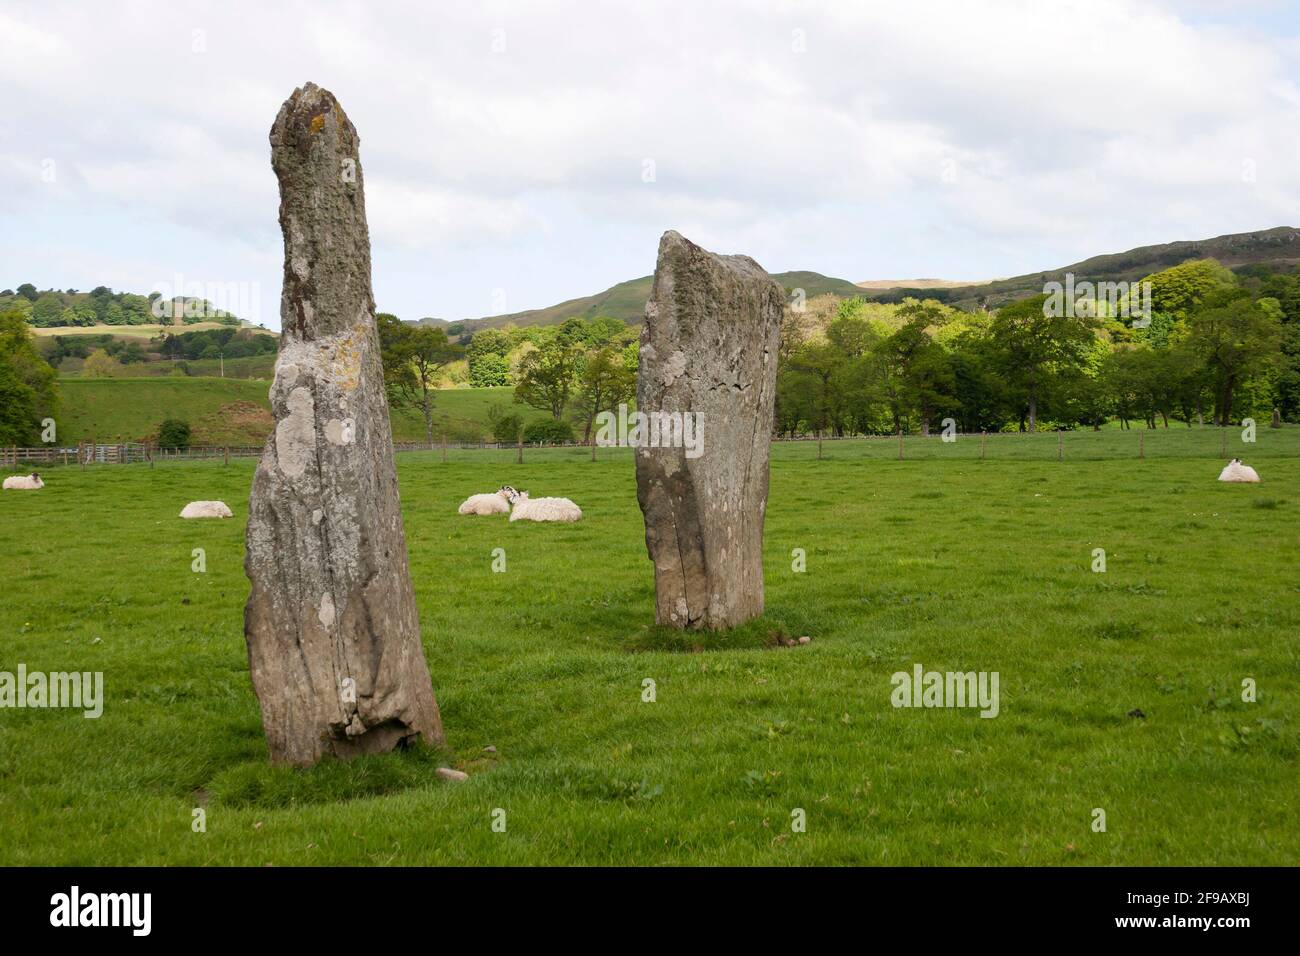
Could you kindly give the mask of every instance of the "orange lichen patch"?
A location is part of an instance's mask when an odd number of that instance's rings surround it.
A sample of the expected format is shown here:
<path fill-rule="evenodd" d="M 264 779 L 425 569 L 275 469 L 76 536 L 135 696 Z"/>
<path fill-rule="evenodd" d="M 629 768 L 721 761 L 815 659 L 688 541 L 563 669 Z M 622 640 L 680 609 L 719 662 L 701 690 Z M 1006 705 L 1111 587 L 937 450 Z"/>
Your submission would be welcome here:
<path fill-rule="evenodd" d="M 313 134 L 319 133 L 323 128 L 325 121 L 324 114 L 312 117 L 310 127 Z"/>
<path fill-rule="evenodd" d="M 357 337 L 366 334 L 360 329 L 354 327 L 348 335 L 339 339 L 334 349 L 332 364 L 338 386 L 345 392 L 353 391 L 358 387 L 361 369 L 361 354 Z"/>

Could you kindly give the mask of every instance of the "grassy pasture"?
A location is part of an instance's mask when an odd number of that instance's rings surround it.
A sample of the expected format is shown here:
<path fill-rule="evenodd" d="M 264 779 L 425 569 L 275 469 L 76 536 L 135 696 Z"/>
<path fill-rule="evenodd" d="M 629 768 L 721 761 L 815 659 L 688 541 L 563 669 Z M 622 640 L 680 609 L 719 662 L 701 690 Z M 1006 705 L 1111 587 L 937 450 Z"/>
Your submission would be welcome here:
<path fill-rule="evenodd" d="M 978 461 L 978 440 L 908 442 L 901 462 L 893 439 L 826 444 L 820 462 L 813 442 L 776 445 L 766 526 L 766 619 L 733 635 L 679 641 L 652 629 L 652 585 L 628 452 L 604 450 L 594 465 L 583 449 L 532 452 L 517 466 L 510 451 L 399 455 L 405 523 L 428 660 L 450 741 L 445 755 L 422 750 L 300 770 L 269 768 L 242 640 L 243 530 L 252 461 L 55 469 L 42 493 L 0 493 L 7 565 L 0 611 L 0 670 L 102 670 L 108 697 L 100 720 L 61 710 L 0 710 L 0 864 L 59 864 L 1290 864 L 1300 851 L 1300 707 L 1300 460 L 1297 430 L 1266 431 L 1247 457 L 1264 475 L 1261 486 L 1222 486 L 1213 429 L 1148 434 L 1145 462 L 1130 455 L 1136 432 L 1080 433 L 1073 459 L 1057 462 L 1054 436 L 1000 438 L 998 457 Z M 927 669 L 1000 672 L 1001 715 L 983 720 L 972 710 L 892 708 L 890 675 L 917 662 Z M 570 527 L 456 516 L 460 498 L 504 483 L 578 500 L 587 517 Z M 197 497 L 226 499 L 235 521 L 181 522 L 180 506 Z M 445 762 L 471 773 L 467 784 L 440 784 L 432 771 Z M 814 637 L 806 648 L 766 648 L 776 632 Z M 192 808 L 206 808 L 207 833 L 191 832 Z M 1240 700 L 1244 677 L 1258 681 L 1258 703 Z M 791 571 L 791 549 L 806 549 L 807 572 Z M 207 573 L 192 572 L 192 548 L 205 548 Z M 492 549 L 505 548 L 507 572 L 492 573 Z M 791 832 L 793 809 L 806 810 L 807 832 Z M 1089 570 L 1097 547 L 1106 549 L 1107 573 Z M 1094 807 L 1106 810 L 1106 833 L 1091 831 Z M 657 702 L 642 703 L 643 679 L 657 682 Z M 506 811 L 506 832 L 491 829 L 496 808 Z"/>

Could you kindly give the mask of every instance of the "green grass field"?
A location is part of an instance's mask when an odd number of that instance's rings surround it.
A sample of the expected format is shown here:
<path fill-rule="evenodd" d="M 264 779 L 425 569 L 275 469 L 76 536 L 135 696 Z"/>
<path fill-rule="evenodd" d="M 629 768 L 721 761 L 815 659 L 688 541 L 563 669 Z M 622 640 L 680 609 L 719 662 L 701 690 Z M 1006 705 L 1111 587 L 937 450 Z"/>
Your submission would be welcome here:
<path fill-rule="evenodd" d="M 0 864 L 1293 864 L 1300 849 L 1300 707 L 1300 460 L 1297 429 L 1264 433 L 1246 457 L 1264 476 L 1260 486 L 1218 484 L 1217 435 L 1186 429 L 1151 438 L 1145 462 L 1131 457 L 1135 433 L 1089 435 L 1091 454 L 1058 463 L 1052 436 L 1009 440 L 995 460 L 979 461 L 977 442 L 910 441 L 901 463 L 891 441 L 827 443 L 820 462 L 813 442 L 775 446 L 766 533 L 767 617 L 735 634 L 675 641 L 652 629 L 652 583 L 629 453 L 605 450 L 594 464 L 583 449 L 530 452 L 519 466 L 509 451 L 398 456 L 405 521 L 428 661 L 448 734 L 448 753 L 419 750 L 300 770 L 269 767 L 242 636 L 244 522 L 252 461 L 54 469 L 41 493 L 0 492 L 7 564 L 0 614 L 0 670 L 103 671 L 107 701 L 97 721 L 63 710 L 0 710 Z M 890 675 L 921 663 L 926 669 L 999 672 L 1001 713 L 892 708 Z M 586 518 L 572 527 L 457 516 L 461 497 L 503 484 L 577 499 Z M 237 519 L 186 523 L 176 513 L 196 498 L 224 498 Z M 468 771 L 466 784 L 439 783 L 433 770 L 446 763 Z M 778 633 L 813 636 L 805 648 L 764 647 Z M 192 548 L 206 549 L 206 574 L 191 571 Z M 1257 681 L 1258 702 L 1241 701 L 1242 679 Z M 191 832 L 193 808 L 206 809 L 207 832 Z M 492 549 L 505 548 L 507 572 L 492 573 Z M 793 548 L 806 549 L 807 572 L 791 571 Z M 1090 571 L 1095 547 L 1106 549 L 1106 573 Z M 643 679 L 656 681 L 657 701 L 642 702 Z M 1094 808 L 1106 811 L 1106 833 L 1092 832 Z M 794 810 L 806 811 L 806 833 L 791 832 Z M 493 832 L 495 810 L 505 811 L 506 832 Z"/>
<path fill-rule="evenodd" d="M 171 376 L 127 378 L 61 378 L 62 410 L 58 419 L 59 440 L 137 440 L 156 434 L 159 424 L 166 418 L 181 418 L 191 423 L 196 443 L 226 445 L 260 445 L 273 426 L 268 395 L 271 382 L 263 380 Z M 438 391 L 435 407 L 435 426 L 439 432 L 446 426 L 453 440 L 459 433 L 489 435 L 488 412 L 491 405 L 505 406 L 528 421 L 547 417 L 545 412 L 513 403 L 513 389 L 505 388 L 447 389 Z M 391 417 L 396 441 L 424 441 L 424 421 L 417 411 L 401 407 Z"/>

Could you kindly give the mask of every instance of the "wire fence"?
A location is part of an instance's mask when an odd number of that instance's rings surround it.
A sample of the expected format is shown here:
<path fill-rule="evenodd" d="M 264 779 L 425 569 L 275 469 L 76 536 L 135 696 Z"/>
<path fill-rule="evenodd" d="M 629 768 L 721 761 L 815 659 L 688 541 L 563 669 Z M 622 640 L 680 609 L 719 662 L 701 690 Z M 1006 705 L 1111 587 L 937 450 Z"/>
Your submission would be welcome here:
<path fill-rule="evenodd" d="M 787 438 L 774 445 L 773 458 L 856 457 L 878 459 L 929 460 L 1077 460 L 1210 459 L 1300 457 L 1300 426 L 1254 428 L 1173 425 L 1151 429 L 1146 427 L 1027 432 L 956 433 L 946 436 L 936 432 L 930 436 L 910 435 Z"/>
<path fill-rule="evenodd" d="M 181 448 L 166 448 L 150 442 L 118 442 L 104 443 L 89 438 L 74 445 L 0 446 L 0 467 L 11 470 L 38 465 L 42 467 L 142 463 L 147 464 L 188 461 L 220 461 L 227 464 L 231 459 L 260 458 L 265 446 L 199 444 Z M 420 442 L 394 442 L 394 451 L 399 453 L 416 452 L 507 450 L 517 454 L 519 449 L 558 448 L 591 448 L 576 442 L 507 444 L 495 442 L 462 440 L 431 444 Z"/>
<path fill-rule="evenodd" d="M 1046 460 L 1241 459 L 1300 457 L 1300 426 L 1250 428 L 1207 426 L 1057 431 L 864 436 L 774 437 L 772 459 L 1012 460 Z M 264 445 L 195 445 L 185 448 L 163 448 L 148 442 L 101 442 L 86 439 L 74 445 L 0 446 L 0 468 L 10 471 L 112 464 L 163 464 L 177 462 L 218 462 L 261 457 Z M 561 451 L 567 457 L 601 458 L 629 453 L 629 449 L 577 443 L 526 444 L 460 440 L 441 443 L 394 442 L 395 453 L 428 453 L 443 460 L 506 459 L 522 460 L 538 450 Z M 701 432 L 699 454 L 708 454 L 708 432 Z"/>

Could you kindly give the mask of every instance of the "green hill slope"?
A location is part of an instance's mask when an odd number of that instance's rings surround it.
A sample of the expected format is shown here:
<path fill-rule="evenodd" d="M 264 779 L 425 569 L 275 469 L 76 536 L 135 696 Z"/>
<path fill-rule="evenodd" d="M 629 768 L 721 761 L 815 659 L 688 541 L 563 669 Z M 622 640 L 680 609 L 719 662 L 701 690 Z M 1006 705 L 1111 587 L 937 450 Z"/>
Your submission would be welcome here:
<path fill-rule="evenodd" d="M 610 316 L 636 325 L 642 321 L 646 302 L 650 295 L 653 276 L 644 276 L 620 283 L 594 295 L 568 300 L 546 308 L 467 320 L 463 324 L 468 331 L 500 327 L 513 323 L 520 326 L 557 324 L 572 317 L 593 318 L 597 316 Z M 864 295 L 864 291 L 851 282 L 809 271 L 793 271 L 773 274 L 773 278 L 789 290 L 801 287 L 809 298 L 829 292 L 842 296 Z"/>
<path fill-rule="evenodd" d="M 260 445 L 273 426 L 266 381 L 194 377 L 160 378 L 61 379 L 62 410 L 57 420 L 60 443 L 74 443 L 79 440 L 139 440 L 156 435 L 159 424 L 168 417 L 189 421 L 197 444 Z M 488 435 L 489 409 L 494 405 L 505 406 L 528 421 L 545 417 L 545 413 L 512 403 L 513 389 L 503 388 L 449 389 L 438 392 L 435 415 L 436 432 L 446 429 L 452 438 Z M 417 412 L 402 408 L 391 416 L 396 441 L 424 441 L 424 425 Z"/>
<path fill-rule="evenodd" d="M 902 287 L 886 289 L 860 289 L 858 293 L 879 301 L 896 302 L 905 297 L 932 298 L 966 309 L 982 305 L 992 308 L 1014 299 L 1041 293 L 1047 281 L 1064 281 L 1065 273 L 1072 273 L 1078 280 L 1119 282 L 1139 280 L 1151 274 L 1192 259 L 1213 258 L 1229 268 L 1254 264 L 1264 264 L 1288 268 L 1300 262 L 1300 228 L 1277 227 L 1248 233 L 1230 234 L 1203 240 L 1181 241 L 1138 247 L 1124 252 L 1094 256 L 1069 265 L 980 284 L 955 287 L 922 289 Z"/>
<path fill-rule="evenodd" d="M 1024 296 L 1041 293 L 1045 281 L 1062 281 L 1066 272 L 1091 281 L 1132 281 L 1193 258 L 1215 258 L 1229 268 L 1256 263 L 1288 267 L 1300 262 L 1300 228 L 1278 227 L 1270 229 L 1200 240 L 1182 241 L 1139 247 L 1124 252 L 1099 255 L 1066 266 L 983 283 L 936 287 L 933 283 L 883 288 L 872 282 L 862 285 L 810 271 L 777 272 L 772 276 L 788 290 L 803 288 L 808 298 L 828 293 L 843 297 L 859 296 L 885 302 L 897 302 L 906 297 L 933 298 L 968 310 L 983 305 L 993 307 Z M 641 323 L 653 276 L 645 276 L 617 284 L 595 295 L 571 299 L 546 308 L 467 320 L 462 323 L 467 331 L 511 325 L 554 325 L 574 316 L 589 318 L 605 314 L 633 324 Z"/>

